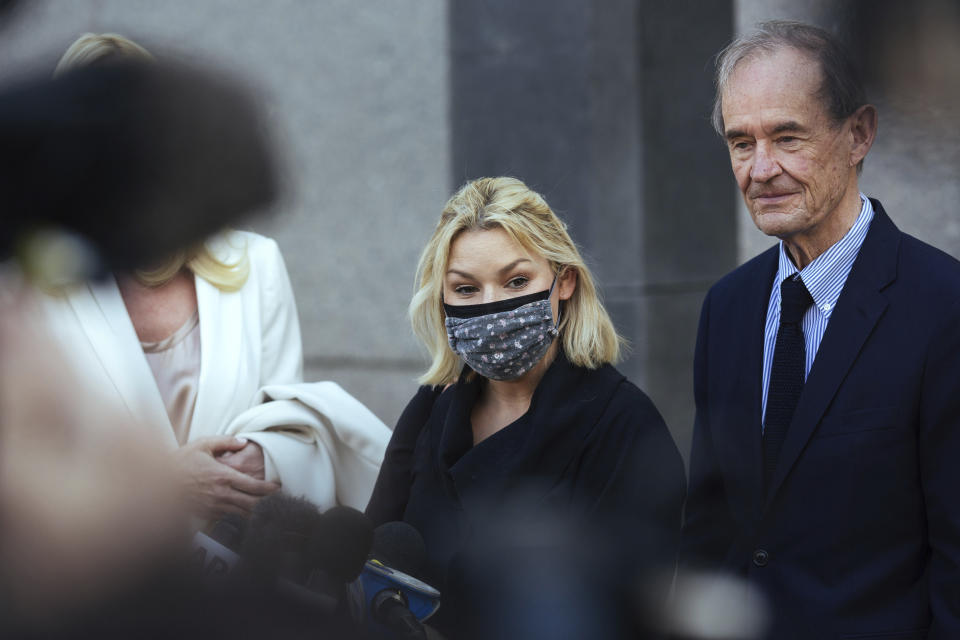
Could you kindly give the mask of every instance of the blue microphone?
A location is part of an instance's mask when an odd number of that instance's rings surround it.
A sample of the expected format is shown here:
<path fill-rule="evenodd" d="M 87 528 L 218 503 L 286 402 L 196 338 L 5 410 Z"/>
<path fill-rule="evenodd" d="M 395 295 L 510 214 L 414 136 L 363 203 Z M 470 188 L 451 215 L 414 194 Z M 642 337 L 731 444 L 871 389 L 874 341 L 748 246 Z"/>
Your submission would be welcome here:
<path fill-rule="evenodd" d="M 354 618 L 376 629 L 398 633 L 403 637 L 425 637 L 422 622 L 435 613 L 440 605 L 440 594 L 438 590 L 410 575 L 418 570 L 425 556 L 425 547 L 422 537 L 413 527 L 404 522 L 389 522 L 375 529 L 372 556 L 366 563 L 358 579 L 349 586 L 350 611 Z"/>

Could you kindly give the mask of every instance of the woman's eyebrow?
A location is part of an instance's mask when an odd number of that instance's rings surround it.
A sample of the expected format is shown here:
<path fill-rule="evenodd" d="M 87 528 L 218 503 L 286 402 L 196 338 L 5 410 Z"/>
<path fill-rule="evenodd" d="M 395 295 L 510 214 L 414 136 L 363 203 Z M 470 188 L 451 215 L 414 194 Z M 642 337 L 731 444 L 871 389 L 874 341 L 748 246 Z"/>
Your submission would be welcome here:
<path fill-rule="evenodd" d="M 520 258 L 516 260 L 505 266 L 499 270 L 499 274 L 503 274 L 512 270 L 517 267 L 520 263 L 527 262 L 531 261 L 525 258 L 524 258 Z"/>
<path fill-rule="evenodd" d="M 526 262 L 530 262 L 530 260 L 526 258 L 520 258 L 515 260 L 497 271 L 501 274 L 511 271 L 520 264 Z M 469 279 L 474 279 L 473 275 L 467 272 L 452 268 L 447 270 L 446 275 L 457 275 Z"/>

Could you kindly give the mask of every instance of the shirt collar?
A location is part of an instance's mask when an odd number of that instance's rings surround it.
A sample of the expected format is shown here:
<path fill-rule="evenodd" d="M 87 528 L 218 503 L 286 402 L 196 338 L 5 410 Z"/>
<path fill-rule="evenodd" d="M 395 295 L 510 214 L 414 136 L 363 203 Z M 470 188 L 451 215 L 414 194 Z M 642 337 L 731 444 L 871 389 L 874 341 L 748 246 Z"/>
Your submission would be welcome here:
<path fill-rule="evenodd" d="M 829 316 L 836 304 L 843 286 L 868 230 L 874 214 L 871 202 L 864 194 L 859 193 L 862 203 L 860 212 L 852 227 L 842 238 L 800 271 L 795 267 L 782 240 L 779 245 L 779 267 L 776 281 L 778 286 L 786 279 L 792 277 L 799 272 L 800 277 L 820 311 Z"/>

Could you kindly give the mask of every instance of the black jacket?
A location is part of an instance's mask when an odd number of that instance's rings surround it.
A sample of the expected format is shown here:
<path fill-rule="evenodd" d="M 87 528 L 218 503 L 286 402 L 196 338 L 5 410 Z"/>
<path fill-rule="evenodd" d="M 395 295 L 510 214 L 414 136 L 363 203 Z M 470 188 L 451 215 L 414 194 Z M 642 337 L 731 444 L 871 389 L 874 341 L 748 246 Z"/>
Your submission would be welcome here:
<path fill-rule="evenodd" d="M 426 542 L 427 562 L 421 577 L 444 592 L 437 626 L 455 637 L 466 636 L 464 626 L 478 635 L 499 634 L 522 632 L 510 607 L 519 607 L 532 625 L 545 630 L 535 602 L 581 621 L 596 618 L 599 624 L 619 624 L 621 587 L 634 587 L 641 568 L 673 566 L 685 488 L 682 459 L 659 413 L 646 395 L 608 364 L 594 371 L 573 365 L 560 353 L 537 387 L 527 414 L 473 447 L 470 412 L 485 379 L 462 380 L 445 391 L 423 386 L 399 418 L 367 511 L 375 524 L 402 519 L 418 529 Z M 578 595 L 545 595 L 564 584 L 583 592 Z M 584 632 L 598 638 L 594 627 Z"/>

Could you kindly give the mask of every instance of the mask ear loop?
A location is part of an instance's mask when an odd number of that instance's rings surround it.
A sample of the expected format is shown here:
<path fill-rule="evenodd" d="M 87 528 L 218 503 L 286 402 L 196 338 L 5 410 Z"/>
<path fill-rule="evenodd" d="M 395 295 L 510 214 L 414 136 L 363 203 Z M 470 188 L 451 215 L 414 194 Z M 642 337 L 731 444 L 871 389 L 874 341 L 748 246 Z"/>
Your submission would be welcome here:
<path fill-rule="evenodd" d="M 559 326 L 564 308 L 564 300 L 558 300 L 558 309 L 557 318 L 552 328 L 552 332 L 554 336 L 559 335 Z M 556 274 L 550 288 L 547 299 L 549 303 L 552 296 L 552 293 L 558 280 L 559 276 L 562 272 L 562 268 L 561 271 Z"/>

